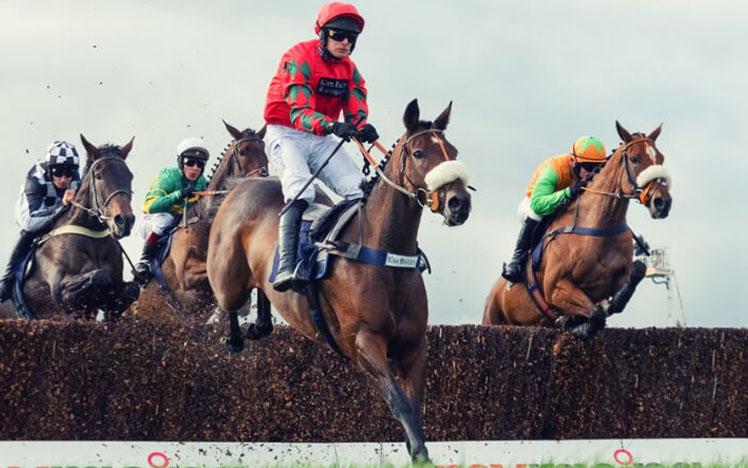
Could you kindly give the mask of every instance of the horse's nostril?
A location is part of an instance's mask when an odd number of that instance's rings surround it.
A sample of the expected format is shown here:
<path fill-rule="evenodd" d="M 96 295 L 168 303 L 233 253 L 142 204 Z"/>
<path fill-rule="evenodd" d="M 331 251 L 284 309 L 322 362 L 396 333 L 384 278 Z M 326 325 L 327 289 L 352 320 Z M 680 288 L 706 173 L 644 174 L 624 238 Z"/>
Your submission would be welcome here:
<path fill-rule="evenodd" d="M 262 167 L 259 172 L 260 176 L 265 177 L 269 176 L 268 175 L 268 171 L 267 168 L 263 167 Z"/>
<path fill-rule="evenodd" d="M 450 210 L 453 211 L 459 211 L 462 206 L 462 201 L 460 197 L 455 196 L 451 198 L 450 198 L 447 204 Z"/>
<path fill-rule="evenodd" d="M 663 198 L 658 197 L 653 199 L 653 202 L 655 209 L 660 210 L 665 206 L 665 202 Z"/>
<path fill-rule="evenodd" d="M 121 215 L 116 215 L 114 218 L 115 225 L 119 228 L 124 228 L 126 222 L 125 218 Z"/>

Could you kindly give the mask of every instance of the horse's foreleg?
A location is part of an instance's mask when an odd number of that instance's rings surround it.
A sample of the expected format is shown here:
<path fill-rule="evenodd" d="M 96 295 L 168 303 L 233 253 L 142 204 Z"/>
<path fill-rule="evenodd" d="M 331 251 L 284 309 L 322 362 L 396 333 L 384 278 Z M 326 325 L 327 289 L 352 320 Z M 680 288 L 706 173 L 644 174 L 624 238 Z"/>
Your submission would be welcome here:
<path fill-rule="evenodd" d="M 586 318 L 587 320 L 580 324 L 572 318 L 566 322 L 577 337 L 584 339 L 591 337 L 597 331 L 605 326 L 606 313 L 602 307 L 596 304 L 579 288 L 568 280 L 563 279 L 556 282 L 553 290 L 550 295 L 550 303 L 558 309 L 575 316 Z"/>
<path fill-rule="evenodd" d="M 262 290 L 258 288 L 256 289 L 257 301 L 257 317 L 254 323 L 249 325 L 246 334 L 246 338 L 253 340 L 256 340 L 264 337 L 268 335 L 272 332 L 273 328 L 270 303 Z"/>
<path fill-rule="evenodd" d="M 420 415 L 416 415 L 413 404 L 396 381 L 388 367 L 387 350 L 387 344 L 385 338 L 368 330 L 362 330 L 357 334 L 355 342 L 357 352 L 357 362 L 374 380 L 381 394 L 388 405 L 393 417 L 401 423 L 406 433 L 408 449 L 413 461 L 419 463 L 430 462 L 425 444 L 423 431 L 420 421 Z"/>
<path fill-rule="evenodd" d="M 59 292 L 62 304 L 71 309 L 82 308 L 89 308 L 97 303 L 101 299 L 100 294 L 101 290 L 106 290 L 112 288 L 112 279 L 105 271 L 99 269 L 75 276 L 69 276 L 60 281 Z"/>
<path fill-rule="evenodd" d="M 193 258 L 188 259 L 182 272 L 183 278 L 183 285 L 185 289 L 195 289 L 200 285 L 208 282 L 207 263 Z"/>
<path fill-rule="evenodd" d="M 425 341 L 422 341 L 417 348 L 402 358 L 398 364 L 398 368 L 400 372 L 400 381 L 404 392 L 408 398 L 410 398 L 417 426 L 422 428 L 422 406 L 425 383 L 425 373 L 427 353 Z"/>
<path fill-rule="evenodd" d="M 119 285 L 109 290 L 102 298 L 99 308 L 105 311 L 105 315 L 107 319 L 119 319 L 122 315 L 139 296 L 140 292 L 140 288 L 136 282 L 132 281 L 130 282 L 123 282 Z"/>
<path fill-rule="evenodd" d="M 613 314 L 622 312 L 634 293 L 638 285 L 646 275 L 646 264 L 640 260 L 636 260 L 632 265 L 628 283 L 625 283 L 614 295 L 605 309 L 608 316 Z"/>

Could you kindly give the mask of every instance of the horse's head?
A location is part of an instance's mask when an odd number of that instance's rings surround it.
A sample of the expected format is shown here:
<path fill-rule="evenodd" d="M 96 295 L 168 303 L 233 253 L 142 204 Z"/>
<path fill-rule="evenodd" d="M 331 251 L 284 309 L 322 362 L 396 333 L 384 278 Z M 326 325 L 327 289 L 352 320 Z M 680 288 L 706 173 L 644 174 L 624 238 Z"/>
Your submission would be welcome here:
<path fill-rule="evenodd" d="M 672 201 L 669 190 L 672 185 L 671 177 L 663 165 L 664 157 L 656 147 L 655 142 L 660 133 L 662 125 L 659 126 L 649 134 L 637 133 L 631 134 L 616 120 L 617 131 L 622 140 L 613 157 L 620 155 L 626 171 L 626 180 L 620 188 L 621 192 L 639 200 L 649 211 L 652 218 L 664 218 L 668 216 Z"/>
<path fill-rule="evenodd" d="M 248 128 L 242 131 L 223 121 L 224 125 L 235 141 L 227 148 L 224 154 L 231 160 L 227 162 L 235 167 L 230 171 L 232 176 L 257 176 L 266 177 L 268 174 L 268 161 L 263 140 L 266 129 L 265 125 L 258 131 Z"/>
<path fill-rule="evenodd" d="M 77 198 L 87 199 L 87 209 L 103 223 L 105 223 L 115 238 L 123 238 L 130 234 L 135 218 L 131 206 L 132 185 L 133 175 L 127 166 L 125 160 L 132 148 L 134 137 L 125 146 L 119 146 L 107 144 L 97 147 L 90 143 L 81 133 L 81 140 L 87 152 L 87 158 L 81 189 Z"/>
<path fill-rule="evenodd" d="M 444 132 L 448 124 L 451 110 L 451 102 L 441 114 L 432 122 L 419 120 L 420 112 L 417 100 L 413 99 L 407 106 L 403 117 L 406 130 L 399 163 L 401 174 L 413 188 L 417 194 L 419 202 L 436 213 L 441 213 L 447 225 L 459 225 L 467 221 L 471 208 L 471 197 L 467 190 L 468 178 L 467 168 L 462 162 L 456 161 L 458 151 L 445 137 Z"/>

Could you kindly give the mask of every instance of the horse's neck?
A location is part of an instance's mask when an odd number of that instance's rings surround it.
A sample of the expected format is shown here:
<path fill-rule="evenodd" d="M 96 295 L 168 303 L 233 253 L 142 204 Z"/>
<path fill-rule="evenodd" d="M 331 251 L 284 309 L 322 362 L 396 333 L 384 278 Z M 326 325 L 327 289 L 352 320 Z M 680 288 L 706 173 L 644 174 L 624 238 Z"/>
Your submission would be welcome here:
<path fill-rule="evenodd" d="M 412 254 L 416 252 L 418 230 L 423 209 L 416 201 L 399 192 L 387 184 L 383 180 L 379 180 L 373 189 L 363 210 L 364 230 L 364 243 L 369 246 L 381 248 L 395 253 Z M 399 158 L 394 158 L 385 169 L 385 173 L 389 179 L 402 186 L 404 185 L 399 172 L 400 163 Z"/>
<path fill-rule="evenodd" d="M 585 192 L 579 199 L 579 224 L 590 227 L 599 227 L 616 225 L 625 223 L 629 200 L 590 192 Z M 625 169 L 620 157 L 613 157 L 588 186 L 591 190 L 609 193 L 618 193 L 625 173 Z"/>
<path fill-rule="evenodd" d="M 224 188 L 224 185 L 228 178 L 232 176 L 234 171 L 233 166 L 233 160 L 232 156 L 233 146 L 230 146 L 226 151 L 226 152 L 207 185 L 207 190 L 220 190 Z"/>

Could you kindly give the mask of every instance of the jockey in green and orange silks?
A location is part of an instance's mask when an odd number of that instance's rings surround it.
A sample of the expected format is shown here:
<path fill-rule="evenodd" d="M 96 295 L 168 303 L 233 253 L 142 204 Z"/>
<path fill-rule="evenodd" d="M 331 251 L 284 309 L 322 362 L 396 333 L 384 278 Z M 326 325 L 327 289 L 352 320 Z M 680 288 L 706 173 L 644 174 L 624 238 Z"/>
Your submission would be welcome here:
<path fill-rule="evenodd" d="M 549 158 L 540 164 L 533 175 L 518 210 L 522 225 L 511 262 L 503 266 L 502 276 L 513 283 L 525 281 L 524 269 L 534 230 L 543 217 L 553 214 L 561 206 L 577 197 L 590 178 L 606 160 L 606 149 L 602 142 L 594 136 L 582 136 L 575 141 L 570 152 Z"/>

